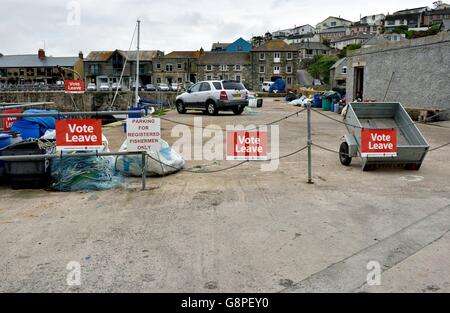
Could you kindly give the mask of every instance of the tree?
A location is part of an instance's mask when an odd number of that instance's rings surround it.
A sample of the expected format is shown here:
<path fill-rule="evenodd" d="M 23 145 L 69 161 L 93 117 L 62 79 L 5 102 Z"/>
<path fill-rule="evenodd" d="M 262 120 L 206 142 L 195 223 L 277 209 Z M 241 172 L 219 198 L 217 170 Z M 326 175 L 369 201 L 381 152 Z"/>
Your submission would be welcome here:
<path fill-rule="evenodd" d="M 343 58 L 347 57 L 349 51 L 353 51 L 356 50 L 361 49 L 362 45 L 360 44 L 352 44 L 350 45 L 349 45 L 339 52 L 338 56 L 339 58 Z"/>
<path fill-rule="evenodd" d="M 314 63 L 309 66 L 308 70 L 311 75 L 315 78 L 319 79 L 327 83 L 329 83 L 330 79 L 330 70 L 332 66 L 336 63 L 338 59 L 336 56 L 324 55 L 318 55 L 314 57 Z"/>
<path fill-rule="evenodd" d="M 254 36 L 252 39 L 252 44 L 254 47 L 258 47 L 262 45 L 264 42 L 264 38 L 261 36 Z"/>
<path fill-rule="evenodd" d="M 264 37 L 265 40 L 267 41 L 271 41 L 273 38 L 271 33 L 269 32 L 267 32 Z"/>

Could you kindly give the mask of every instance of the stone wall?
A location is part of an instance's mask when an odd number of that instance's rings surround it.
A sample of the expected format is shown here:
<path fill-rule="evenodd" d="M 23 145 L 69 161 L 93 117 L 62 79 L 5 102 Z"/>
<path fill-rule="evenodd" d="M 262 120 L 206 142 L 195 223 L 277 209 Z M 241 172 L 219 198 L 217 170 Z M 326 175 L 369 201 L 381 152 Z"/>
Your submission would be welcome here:
<path fill-rule="evenodd" d="M 7 103 L 49 102 L 53 102 L 56 104 L 50 108 L 58 109 L 62 111 L 71 111 L 75 110 L 88 111 L 99 111 L 110 110 L 114 96 L 114 92 L 92 92 L 81 95 L 74 94 L 72 96 L 63 92 L 0 92 L 0 104 Z M 161 103 L 168 105 L 174 105 L 177 94 L 176 92 L 140 92 L 141 99 L 145 99 L 151 101 Z M 128 108 L 133 101 L 134 96 L 134 92 L 120 92 L 112 109 L 117 110 L 124 110 Z"/>
<path fill-rule="evenodd" d="M 388 43 L 360 50 L 350 54 L 348 64 L 347 97 L 351 102 L 355 96 L 355 67 L 364 67 L 364 92 L 363 96 L 365 100 L 383 101 L 386 94 L 386 101 L 399 102 L 407 107 L 421 109 L 450 109 L 450 33 L 441 33 L 437 35 L 413 40 L 403 41 L 399 43 Z"/>

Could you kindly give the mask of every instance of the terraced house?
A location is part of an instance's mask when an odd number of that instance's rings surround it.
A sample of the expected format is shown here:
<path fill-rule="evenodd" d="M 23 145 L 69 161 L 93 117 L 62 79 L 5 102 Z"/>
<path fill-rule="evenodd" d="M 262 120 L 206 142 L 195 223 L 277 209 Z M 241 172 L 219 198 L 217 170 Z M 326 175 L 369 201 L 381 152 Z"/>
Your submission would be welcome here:
<path fill-rule="evenodd" d="M 299 59 L 298 50 L 295 46 L 287 44 L 285 41 L 279 40 L 272 40 L 252 50 L 252 66 L 253 90 L 259 90 L 261 85 L 265 81 L 274 81 L 278 79 L 284 79 L 288 86 L 295 85 L 297 81 L 298 57 Z"/>
<path fill-rule="evenodd" d="M 174 51 L 164 56 L 156 58 L 153 63 L 153 70 L 155 78 L 155 83 L 166 83 L 170 85 L 174 83 L 184 84 L 189 82 L 193 83 L 197 83 L 197 62 L 200 56 L 204 54 L 204 50 L 201 49 L 197 51 Z"/>
<path fill-rule="evenodd" d="M 136 77 L 136 69 L 137 55 L 136 51 L 130 51 L 116 50 L 114 51 L 91 51 L 84 61 L 85 78 L 86 83 L 96 83 L 97 87 L 101 83 L 106 83 L 110 84 L 119 81 L 122 74 L 122 85 L 125 89 L 130 88 Z M 153 82 L 153 59 L 164 54 L 162 51 L 140 51 L 140 76 L 141 84 L 145 85 Z M 125 62 L 126 65 L 124 69 Z"/>
<path fill-rule="evenodd" d="M 20 55 L 6 55 L 0 54 L 0 83 L 18 84 L 41 83 L 46 83 L 51 84 L 64 79 L 83 79 L 83 53 L 80 52 L 78 57 L 57 57 L 47 56 L 43 49 L 39 49 L 38 54 Z M 58 66 L 68 68 L 70 71 L 63 71 L 64 78 L 58 70 Z"/>
<path fill-rule="evenodd" d="M 199 80 L 234 80 L 242 82 L 247 86 L 250 86 L 252 80 L 251 59 L 251 54 L 243 52 L 206 52 L 198 59 L 198 74 Z"/>

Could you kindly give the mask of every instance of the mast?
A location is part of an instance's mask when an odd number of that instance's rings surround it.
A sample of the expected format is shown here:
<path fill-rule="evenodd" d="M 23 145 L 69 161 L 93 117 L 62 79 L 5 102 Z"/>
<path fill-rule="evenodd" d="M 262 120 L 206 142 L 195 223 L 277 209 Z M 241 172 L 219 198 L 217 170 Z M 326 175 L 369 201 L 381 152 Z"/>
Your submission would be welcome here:
<path fill-rule="evenodd" d="M 139 105 L 139 79 L 140 59 L 140 25 L 141 21 L 139 20 L 137 20 L 137 45 L 136 64 L 136 72 L 135 91 L 135 107 L 138 107 Z"/>

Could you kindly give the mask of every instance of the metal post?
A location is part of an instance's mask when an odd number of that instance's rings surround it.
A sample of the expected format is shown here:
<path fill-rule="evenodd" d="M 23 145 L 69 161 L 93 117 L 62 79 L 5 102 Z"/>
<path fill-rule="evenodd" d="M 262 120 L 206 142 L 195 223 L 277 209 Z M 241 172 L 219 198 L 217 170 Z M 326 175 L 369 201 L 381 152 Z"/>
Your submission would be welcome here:
<path fill-rule="evenodd" d="M 307 124 L 308 132 L 307 130 L 308 136 L 307 140 L 308 150 L 308 184 L 314 184 L 312 177 L 312 138 L 311 119 L 311 103 L 307 103 Z"/>
<path fill-rule="evenodd" d="M 91 112 L 60 112 L 54 113 L 50 112 L 34 113 L 24 113 L 4 114 L 0 113 L 0 118 L 23 117 L 57 117 L 55 118 L 64 117 L 89 117 L 96 118 L 105 116 L 116 115 L 129 115 L 133 114 L 134 115 L 147 116 L 147 113 L 145 109 L 138 111 L 127 110 L 125 111 L 101 111 L 95 112 L 97 111 Z"/>
<path fill-rule="evenodd" d="M 133 107 L 138 107 L 139 105 L 139 80 L 140 54 L 140 25 L 141 21 L 139 19 L 137 22 L 137 43 L 136 62 L 137 63 L 136 65 L 137 69 L 136 70 L 135 97 L 135 106 Z"/>
<path fill-rule="evenodd" d="M 35 103 L 0 103 L 0 111 L 5 110 L 14 109 L 25 108 L 29 107 L 42 106 L 45 108 L 45 105 L 53 105 L 56 103 L 52 102 L 37 102 Z"/>
<path fill-rule="evenodd" d="M 142 191 L 145 191 L 146 189 L 146 152 L 142 152 Z"/>

